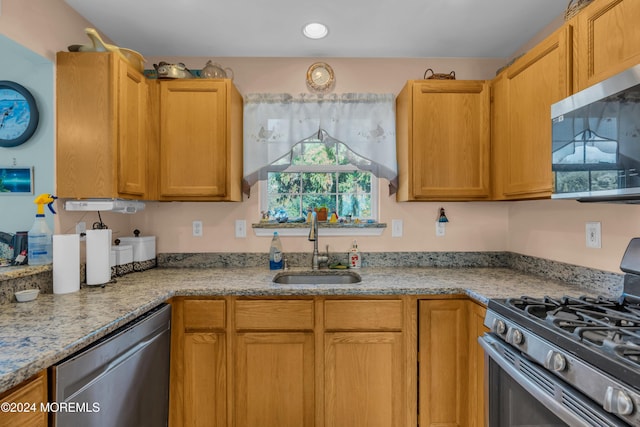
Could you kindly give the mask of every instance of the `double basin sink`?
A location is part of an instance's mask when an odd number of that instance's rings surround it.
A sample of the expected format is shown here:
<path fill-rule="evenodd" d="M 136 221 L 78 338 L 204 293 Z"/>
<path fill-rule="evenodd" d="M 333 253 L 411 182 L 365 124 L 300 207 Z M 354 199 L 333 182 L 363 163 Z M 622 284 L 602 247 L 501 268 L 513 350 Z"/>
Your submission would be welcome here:
<path fill-rule="evenodd" d="M 273 282 L 277 284 L 290 285 L 339 285 L 356 284 L 361 282 L 361 278 L 359 274 L 348 270 L 315 270 L 313 271 L 286 271 L 278 273 L 273 277 Z"/>

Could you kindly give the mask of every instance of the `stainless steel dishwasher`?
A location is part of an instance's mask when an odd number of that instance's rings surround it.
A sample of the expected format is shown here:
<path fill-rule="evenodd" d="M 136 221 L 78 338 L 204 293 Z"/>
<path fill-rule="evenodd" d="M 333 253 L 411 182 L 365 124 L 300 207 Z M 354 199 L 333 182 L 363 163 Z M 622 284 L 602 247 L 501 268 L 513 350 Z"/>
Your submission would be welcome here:
<path fill-rule="evenodd" d="M 150 427 L 167 426 L 168 414 L 171 306 L 164 303 L 101 339 L 80 352 L 69 357 L 51 368 L 52 394 L 49 406 L 54 427 L 139 427 L 146 426 Z"/>

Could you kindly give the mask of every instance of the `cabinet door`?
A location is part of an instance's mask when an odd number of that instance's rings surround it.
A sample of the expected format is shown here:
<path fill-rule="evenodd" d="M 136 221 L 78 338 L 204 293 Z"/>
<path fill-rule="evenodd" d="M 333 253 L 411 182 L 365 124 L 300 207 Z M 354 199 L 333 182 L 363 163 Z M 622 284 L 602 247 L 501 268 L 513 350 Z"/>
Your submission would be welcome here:
<path fill-rule="evenodd" d="M 489 194 L 489 150 L 490 142 L 489 119 L 489 85 L 483 81 L 448 81 L 426 80 L 410 82 L 398 99 L 398 104 L 410 102 L 409 106 L 398 106 L 399 122 L 406 121 L 408 116 L 410 130 L 406 132 L 399 127 L 399 183 L 398 200 L 470 200 L 487 198 Z"/>
<path fill-rule="evenodd" d="M 116 61 L 111 53 L 94 53 L 58 52 L 56 62 L 56 190 L 58 197 L 65 198 L 117 197 L 115 169 L 117 136 L 116 119 L 115 79 L 113 75 Z"/>
<path fill-rule="evenodd" d="M 484 351 L 478 342 L 478 338 L 489 330 L 483 324 L 486 311 L 484 307 L 469 300 L 467 304 L 469 311 L 469 327 L 468 331 L 469 361 L 468 399 L 469 405 L 469 427 L 484 427 L 486 418 L 485 413 L 486 412 L 484 382 Z"/>
<path fill-rule="evenodd" d="M 419 303 L 419 426 L 457 426 L 462 427 L 468 425 L 468 393 L 466 384 L 468 380 L 468 352 L 466 300 L 424 300 Z"/>
<path fill-rule="evenodd" d="M 226 349 L 224 333 L 184 333 L 184 426 L 197 426 L 226 427 Z"/>
<path fill-rule="evenodd" d="M 636 0 L 597 0 L 581 11 L 576 18 L 577 24 L 577 53 L 576 58 L 577 90 L 583 89 L 624 70 L 629 67 L 640 63 L 640 3 Z"/>
<path fill-rule="evenodd" d="M 46 371 L 41 371 L 39 374 L 19 385 L 1 394 L 0 395 L 0 402 L 3 406 L 3 410 L 0 411 L 0 427 L 46 427 L 48 424 L 47 418 L 48 414 L 40 411 L 41 404 L 45 404 L 48 400 L 47 395 L 47 378 Z M 17 405 L 29 405 L 27 407 Z M 8 405 L 7 409 L 3 405 Z"/>
<path fill-rule="evenodd" d="M 160 81 L 160 190 L 160 200 L 239 200 L 242 168 L 242 133 L 238 129 L 241 124 L 241 111 L 242 99 L 229 80 L 192 80 Z M 238 112 L 237 104 L 240 105 L 240 119 Z"/>
<path fill-rule="evenodd" d="M 236 427 L 309 427 L 314 425 L 315 398 L 314 389 L 314 336 L 312 332 L 250 332 L 236 334 L 235 381 L 235 397 Z"/>
<path fill-rule="evenodd" d="M 62 198 L 145 198 L 147 189 L 147 105 L 148 87 L 144 76 L 113 53 L 58 52 L 56 62 L 56 165 L 57 195 Z"/>
<path fill-rule="evenodd" d="M 148 110 L 148 89 L 145 77 L 131 66 L 120 60 L 118 86 L 118 169 L 118 192 L 123 195 L 142 197 L 147 193 L 147 175 L 148 167 L 147 144 L 148 134 L 147 130 L 148 122 L 147 118 Z"/>
<path fill-rule="evenodd" d="M 571 76 L 571 66 L 570 55 L 572 27 L 567 25 L 546 39 L 504 71 L 505 99 L 494 98 L 494 106 L 499 102 L 505 102 L 506 108 L 502 107 L 504 124 L 498 124 L 506 133 L 502 141 L 494 145 L 496 162 L 494 167 L 503 169 L 496 174 L 502 176 L 503 182 L 496 183 L 494 195 L 496 199 L 516 199 L 549 198 L 552 190 L 551 154 L 551 128 L 550 105 L 569 95 Z"/>
<path fill-rule="evenodd" d="M 192 426 L 227 427 L 227 374 L 226 315 L 226 301 L 213 299 L 175 298 L 172 302 L 172 330 L 169 425 L 173 427 Z"/>
<path fill-rule="evenodd" d="M 325 334 L 324 380 L 325 384 L 324 406 L 325 427 L 393 427 L 406 425 L 405 405 L 403 399 L 405 393 L 403 389 L 402 332 L 334 332 Z"/>

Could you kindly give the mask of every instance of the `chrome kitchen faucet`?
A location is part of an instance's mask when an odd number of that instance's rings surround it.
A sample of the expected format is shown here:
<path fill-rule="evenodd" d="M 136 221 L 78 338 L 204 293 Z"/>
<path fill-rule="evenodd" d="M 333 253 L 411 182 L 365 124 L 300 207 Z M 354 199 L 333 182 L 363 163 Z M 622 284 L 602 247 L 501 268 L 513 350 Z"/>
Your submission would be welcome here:
<path fill-rule="evenodd" d="M 318 228 L 317 213 L 312 211 L 311 216 L 311 223 L 309 235 L 308 240 L 313 241 L 314 245 L 312 259 L 312 270 L 318 270 L 321 263 L 328 263 L 328 249 L 326 256 L 319 255 L 318 246 Z"/>

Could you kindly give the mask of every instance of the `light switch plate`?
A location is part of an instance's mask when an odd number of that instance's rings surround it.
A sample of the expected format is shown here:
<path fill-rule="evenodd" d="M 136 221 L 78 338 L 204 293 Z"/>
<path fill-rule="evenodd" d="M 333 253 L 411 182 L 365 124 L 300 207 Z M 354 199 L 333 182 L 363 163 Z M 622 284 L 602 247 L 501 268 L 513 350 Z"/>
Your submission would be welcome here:
<path fill-rule="evenodd" d="M 601 222 L 587 222 L 585 227 L 586 247 L 589 248 L 601 248 Z"/>
<path fill-rule="evenodd" d="M 446 226 L 444 222 L 440 222 L 436 221 L 435 226 L 435 234 L 438 238 L 439 237 L 445 236 L 446 230 Z"/>
<path fill-rule="evenodd" d="M 246 238 L 246 220 L 243 220 L 239 219 L 235 221 L 235 237 L 238 238 Z"/>
<path fill-rule="evenodd" d="M 203 225 L 202 221 L 197 220 L 192 222 L 192 233 L 194 237 L 202 237 L 203 235 Z"/>
<path fill-rule="evenodd" d="M 400 219 L 392 219 L 392 237 L 402 237 L 403 233 L 403 221 Z"/>

